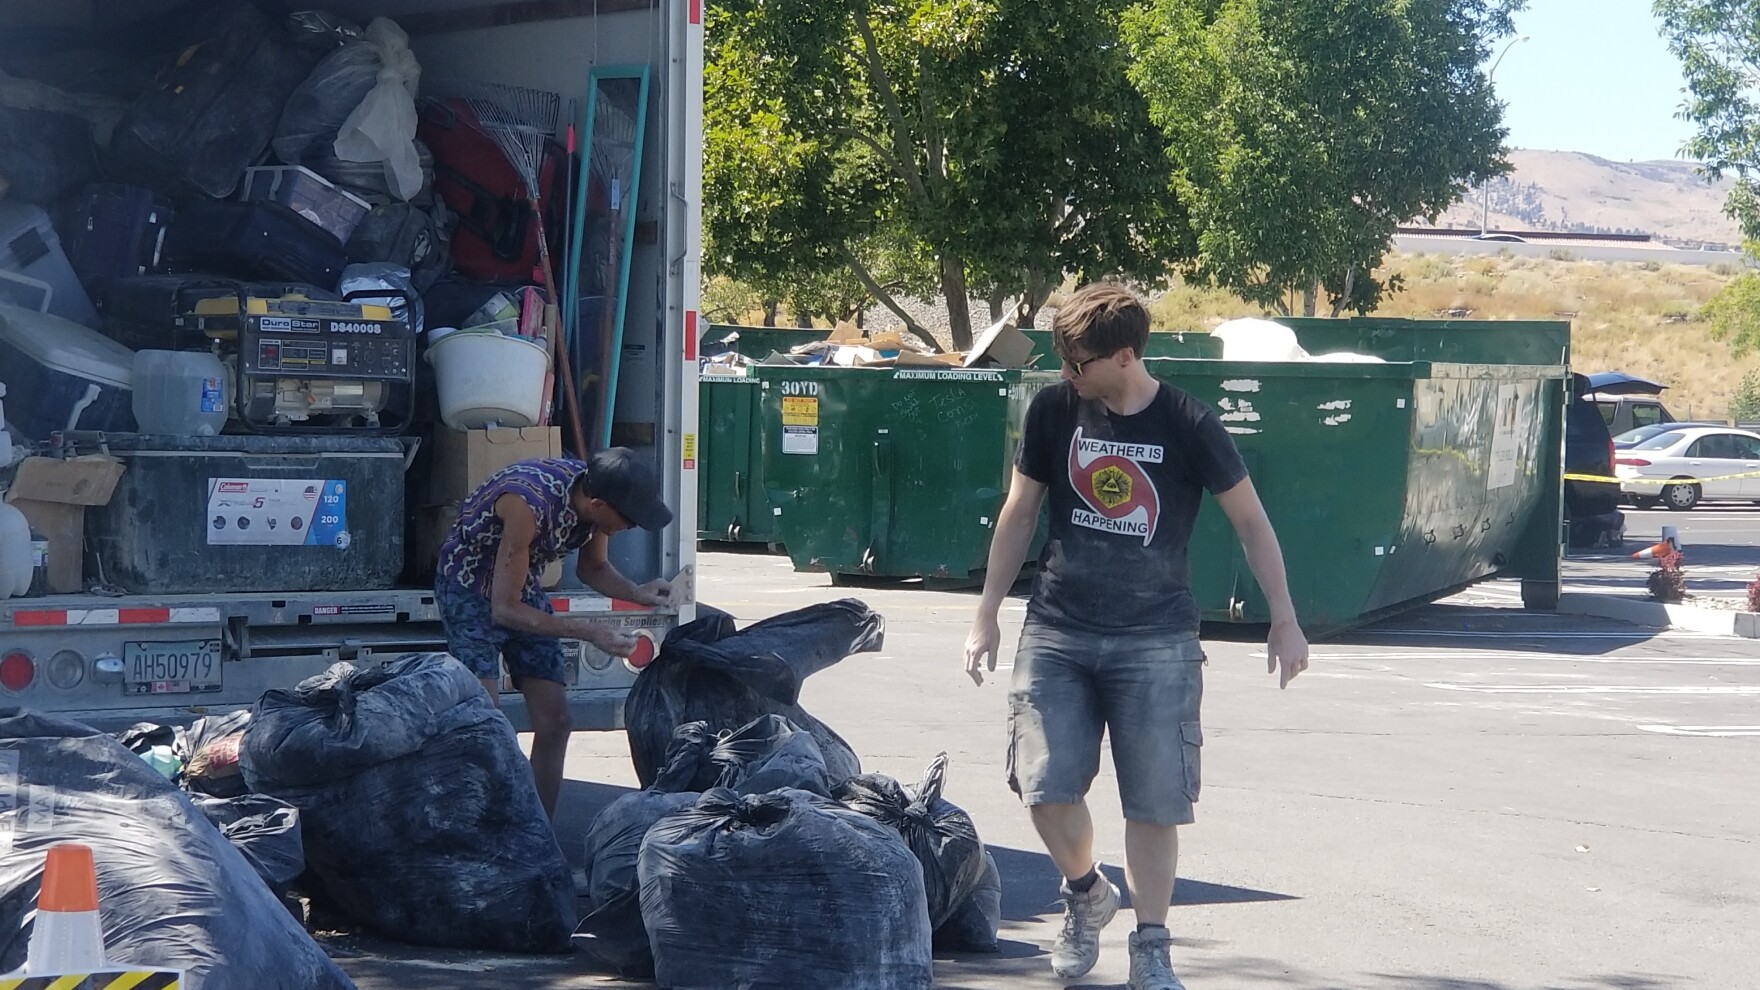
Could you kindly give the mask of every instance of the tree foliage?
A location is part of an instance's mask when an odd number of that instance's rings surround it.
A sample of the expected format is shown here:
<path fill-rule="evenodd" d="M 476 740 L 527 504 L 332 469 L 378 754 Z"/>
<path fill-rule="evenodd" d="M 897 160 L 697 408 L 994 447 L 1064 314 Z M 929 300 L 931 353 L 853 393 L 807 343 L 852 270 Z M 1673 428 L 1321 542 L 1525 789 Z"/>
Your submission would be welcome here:
<path fill-rule="evenodd" d="M 1481 67 L 1493 41 L 1511 31 L 1511 16 L 1526 0 L 1146 0 L 1124 18 L 1124 36 L 1136 58 L 1129 74 L 1148 98 L 1154 122 L 1164 131 L 1175 168 L 1175 189 L 1190 211 L 1197 251 L 1189 272 L 1239 293 L 1246 300 L 1285 309 L 1292 294 L 1324 290 L 1336 312 L 1370 311 L 1388 288 L 1373 277 L 1398 225 L 1418 217 L 1432 219 L 1460 198 L 1465 189 L 1508 171 L 1500 109 Z"/>
<path fill-rule="evenodd" d="M 1655 0 L 1654 12 L 1662 22 L 1662 35 L 1681 63 L 1688 94 L 1677 116 L 1696 125 L 1697 131 L 1681 151 L 1685 156 L 1702 162 L 1703 172 L 1711 179 L 1733 178 L 1736 183 L 1726 202 L 1726 213 L 1739 222 L 1750 245 L 1760 239 L 1760 100 L 1755 92 L 1760 75 L 1760 0 Z"/>
<path fill-rule="evenodd" d="M 1721 288 L 1702 308 L 1701 315 L 1710 325 L 1712 335 L 1715 339 L 1729 343 L 1737 357 L 1760 347 L 1760 276 L 1751 272 L 1739 276 Z"/>
<path fill-rule="evenodd" d="M 956 348 L 971 344 L 970 297 L 1021 298 L 1035 309 L 1067 275 L 1158 280 L 1183 252 L 1184 217 L 1170 191 L 1171 165 L 1143 98 L 1125 78 L 1128 54 L 1117 40 L 1124 0 L 726 0 L 710 6 L 705 142 L 706 264 L 711 272 L 769 285 L 807 284 L 844 268 L 865 290 L 911 323 L 893 296 L 934 287 L 949 307 Z"/>

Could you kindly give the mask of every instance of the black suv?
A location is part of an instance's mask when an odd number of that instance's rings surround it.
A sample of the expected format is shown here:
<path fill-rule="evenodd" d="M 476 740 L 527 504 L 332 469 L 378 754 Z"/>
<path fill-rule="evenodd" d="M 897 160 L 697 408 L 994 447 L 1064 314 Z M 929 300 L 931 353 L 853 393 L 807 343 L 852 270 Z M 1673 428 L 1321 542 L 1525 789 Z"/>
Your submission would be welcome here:
<path fill-rule="evenodd" d="M 1565 506 L 1569 546 L 1577 548 L 1619 547 L 1623 541 L 1624 517 L 1620 510 L 1621 492 L 1617 482 L 1567 480 L 1564 484 Z M 1571 398 L 1566 419 L 1565 474 L 1613 478 L 1614 449 L 1609 428 L 1596 404 L 1587 397 L 1591 392 L 1587 377 L 1573 373 Z"/>

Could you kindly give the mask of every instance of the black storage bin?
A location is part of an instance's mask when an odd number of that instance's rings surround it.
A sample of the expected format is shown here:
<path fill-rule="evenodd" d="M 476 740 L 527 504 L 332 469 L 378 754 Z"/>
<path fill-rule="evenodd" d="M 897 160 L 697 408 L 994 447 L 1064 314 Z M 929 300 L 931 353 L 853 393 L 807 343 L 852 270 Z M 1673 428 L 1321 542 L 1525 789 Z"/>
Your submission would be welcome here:
<path fill-rule="evenodd" d="M 100 570 L 91 576 L 135 594 L 379 590 L 391 587 L 404 566 L 404 447 L 389 438 L 224 436 L 188 437 L 106 435 L 106 449 L 127 465 L 109 505 L 88 512 L 87 541 Z"/>

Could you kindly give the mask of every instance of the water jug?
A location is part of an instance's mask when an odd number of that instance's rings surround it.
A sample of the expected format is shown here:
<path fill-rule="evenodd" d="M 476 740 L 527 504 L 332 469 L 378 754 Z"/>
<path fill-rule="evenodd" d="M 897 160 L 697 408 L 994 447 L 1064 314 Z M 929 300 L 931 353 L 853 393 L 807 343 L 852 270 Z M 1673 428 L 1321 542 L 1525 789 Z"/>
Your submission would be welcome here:
<path fill-rule="evenodd" d="M 212 436 L 221 433 L 228 419 L 225 369 L 220 359 L 211 353 L 152 350 L 142 350 L 135 353 L 133 408 L 139 431 L 144 434 L 176 436 Z"/>

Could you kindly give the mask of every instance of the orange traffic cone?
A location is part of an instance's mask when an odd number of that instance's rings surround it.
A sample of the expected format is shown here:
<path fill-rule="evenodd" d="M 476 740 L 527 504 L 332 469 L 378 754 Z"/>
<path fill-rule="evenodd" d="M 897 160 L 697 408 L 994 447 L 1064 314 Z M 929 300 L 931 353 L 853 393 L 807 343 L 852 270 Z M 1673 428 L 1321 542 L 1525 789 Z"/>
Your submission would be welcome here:
<path fill-rule="evenodd" d="M 1632 558 L 1638 560 L 1644 560 L 1661 558 L 1677 552 L 1669 542 L 1660 542 L 1633 554 Z"/>
<path fill-rule="evenodd" d="M 106 969 L 93 854 L 89 846 L 59 843 L 48 851 L 25 968 L 26 975 L 92 972 Z"/>

